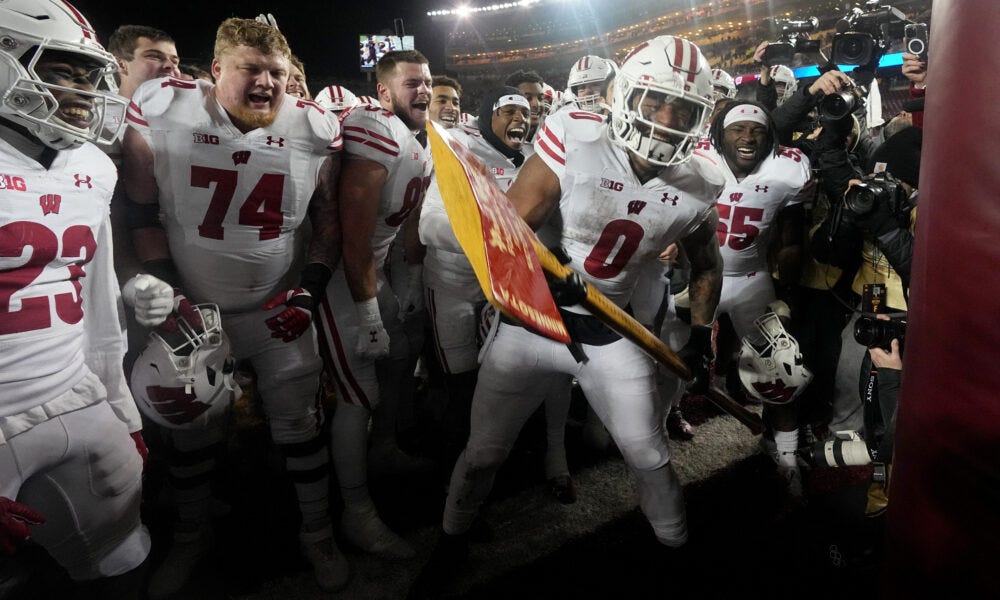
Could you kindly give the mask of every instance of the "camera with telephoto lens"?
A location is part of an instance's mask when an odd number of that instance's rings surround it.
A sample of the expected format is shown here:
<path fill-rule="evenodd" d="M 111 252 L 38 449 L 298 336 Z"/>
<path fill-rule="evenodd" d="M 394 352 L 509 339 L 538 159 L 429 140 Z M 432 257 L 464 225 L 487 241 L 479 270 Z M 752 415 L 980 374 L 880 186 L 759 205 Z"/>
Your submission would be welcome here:
<path fill-rule="evenodd" d="M 775 20 L 774 24 L 779 32 L 778 40 L 770 43 L 764 50 L 761 60 L 764 65 L 768 67 L 779 65 L 788 66 L 792 64 L 794 53 L 810 53 L 819 51 L 819 40 L 810 40 L 806 34 L 818 30 L 818 20 L 815 16 L 801 20 Z"/>
<path fill-rule="evenodd" d="M 867 88 L 853 84 L 840 91 L 832 94 L 825 95 L 818 104 L 818 110 L 821 119 L 833 121 L 840 119 L 853 112 L 859 108 L 865 106 L 865 99 L 867 95 Z"/>
<path fill-rule="evenodd" d="M 905 338 L 906 322 L 905 317 L 894 317 L 887 320 L 881 320 L 869 315 L 863 315 L 856 320 L 854 328 L 854 337 L 857 342 L 869 348 L 881 348 L 888 351 L 891 349 L 891 340 L 897 339 L 901 346 Z"/>
<path fill-rule="evenodd" d="M 906 40 L 906 44 L 907 52 L 915 55 L 922 60 L 927 60 L 928 46 L 928 26 L 924 23 L 913 23 L 905 26 L 904 31 L 904 36 Z"/>
<path fill-rule="evenodd" d="M 865 65 L 877 61 L 887 50 L 892 40 L 903 38 L 906 17 L 901 11 L 891 6 L 882 6 L 880 0 L 868 0 L 862 8 L 856 7 L 837 23 L 831 53 L 831 61 L 837 64 L 856 65 Z"/>
<path fill-rule="evenodd" d="M 809 463 L 819 467 L 837 467 L 866 465 L 872 462 L 872 453 L 864 439 L 856 431 L 839 431 L 834 434 L 834 438 L 827 441 L 818 443 L 808 450 L 809 454 L 804 457 Z"/>

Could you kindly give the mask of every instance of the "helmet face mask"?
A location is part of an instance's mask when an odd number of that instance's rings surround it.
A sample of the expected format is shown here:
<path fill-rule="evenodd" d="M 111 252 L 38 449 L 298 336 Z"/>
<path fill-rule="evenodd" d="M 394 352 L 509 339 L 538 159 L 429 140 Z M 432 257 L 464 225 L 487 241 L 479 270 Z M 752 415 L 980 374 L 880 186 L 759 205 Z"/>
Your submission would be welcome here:
<path fill-rule="evenodd" d="M 130 384 L 137 406 L 146 417 L 162 426 L 173 429 L 201 428 L 225 412 L 238 392 L 233 377 L 234 365 L 228 340 L 221 328 L 221 319 L 217 304 L 201 304 L 193 307 L 202 319 L 202 326 L 194 326 L 181 317 L 175 317 L 177 327 L 171 330 L 157 329 L 150 333 L 147 346 L 136 360 L 132 372 Z"/>
<path fill-rule="evenodd" d="M 639 158 L 655 165 L 668 166 L 682 163 L 689 159 L 700 138 L 702 128 L 713 106 L 711 78 L 706 59 L 692 42 L 671 36 L 661 36 L 641 45 L 623 61 L 613 87 L 610 135 L 612 140 L 623 146 Z M 674 123 L 673 127 L 654 121 L 654 114 L 644 110 L 654 106 L 658 109 L 668 103 L 675 109 L 690 114 L 682 123 Z"/>
<path fill-rule="evenodd" d="M 797 341 L 785 330 L 778 316 L 772 311 L 754 320 L 756 332 L 744 336 L 739 356 L 739 376 L 747 392 L 755 399 L 770 404 L 785 404 L 790 402 L 802 392 L 812 379 L 812 374 L 804 365 Z"/>
<path fill-rule="evenodd" d="M 106 145 L 117 140 L 125 124 L 124 117 L 127 100 L 118 96 L 114 76 L 117 71 L 117 61 L 97 41 L 93 30 L 83 17 L 67 4 L 48 1 L 9 0 L 0 5 L 0 88 L 2 95 L 0 116 L 24 127 L 44 144 L 58 150 L 73 149 L 88 141 Z M 59 116 L 59 97 L 76 97 L 76 104 L 89 106 L 86 125 L 72 125 Z M 88 69 L 87 79 L 92 89 L 73 87 L 61 77 L 53 78 L 63 70 L 50 71 L 45 67 L 52 62 L 68 65 L 74 69 L 72 80 L 77 80 L 76 67 Z"/>
<path fill-rule="evenodd" d="M 728 73 L 721 69 L 713 69 L 712 74 L 713 92 L 715 100 L 726 98 L 736 98 L 737 90 L 734 78 Z"/>
<path fill-rule="evenodd" d="M 784 88 L 783 92 L 778 94 L 777 103 L 779 106 L 796 92 L 798 84 L 793 72 L 789 67 L 782 65 L 776 65 L 771 68 L 770 74 L 775 86 L 779 84 L 784 84 Z"/>

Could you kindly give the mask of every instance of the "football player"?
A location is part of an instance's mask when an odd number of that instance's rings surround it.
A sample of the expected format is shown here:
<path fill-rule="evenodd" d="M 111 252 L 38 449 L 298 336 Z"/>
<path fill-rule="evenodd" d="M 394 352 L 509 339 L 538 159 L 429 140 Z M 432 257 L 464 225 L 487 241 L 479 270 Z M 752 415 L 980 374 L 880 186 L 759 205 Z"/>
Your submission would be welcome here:
<path fill-rule="evenodd" d="M 614 79 L 617 67 L 614 61 L 593 55 L 587 55 L 576 61 L 570 70 L 567 81 L 567 88 L 573 94 L 575 106 L 580 109 L 607 115 L 609 107 L 606 99 L 609 87 Z"/>
<path fill-rule="evenodd" d="M 755 331 L 754 322 L 769 310 L 768 306 L 776 300 L 775 287 L 769 267 L 769 256 L 776 256 L 778 284 L 790 289 L 798 281 L 801 269 L 801 255 L 804 232 L 803 199 L 813 191 L 809 161 L 798 149 L 779 146 L 769 113 L 761 103 L 740 102 L 723 109 L 712 126 L 710 147 L 704 150 L 707 156 L 717 163 L 726 180 L 726 186 L 718 200 L 718 239 L 725 266 L 718 314 L 727 314 L 739 340 Z M 789 479 L 793 492 L 801 493 L 795 458 L 798 441 L 797 419 L 789 398 L 776 397 L 773 403 L 766 405 L 765 418 L 773 429 L 779 467 Z M 778 309 L 778 315 L 788 319 L 788 313 Z M 720 363 L 725 360 L 720 346 Z"/>
<path fill-rule="evenodd" d="M 543 79 L 534 71 L 517 71 L 509 76 L 503 84 L 507 86 L 517 88 L 521 95 L 527 99 L 531 108 L 530 113 L 530 126 L 524 141 L 532 144 L 535 135 L 541 124 L 543 105 L 545 101 Z"/>
<path fill-rule="evenodd" d="M 141 419 L 126 384 L 122 364 L 125 343 L 118 286 L 113 269 L 109 203 L 118 175 L 109 157 L 91 142 L 108 145 L 120 134 L 125 100 L 114 93 L 115 58 L 98 43 L 95 31 L 77 9 L 63 1 L 11 0 L 0 4 L 0 60 L 6 65 L 0 76 L 0 244 L 0 405 L 0 553 L 11 552 L 30 535 L 67 571 L 81 597 L 138 598 L 151 539 L 140 521 L 141 479 L 146 450 L 141 437 Z"/>
<path fill-rule="evenodd" d="M 135 298 L 137 315 L 165 299 L 181 308 L 180 289 L 195 302 L 218 304 L 235 359 L 249 361 L 257 374 L 256 389 L 262 399 L 273 440 L 280 449 L 296 491 L 302 518 L 300 538 L 303 555 L 314 567 L 317 583 L 327 591 L 345 586 L 349 567 L 334 543 L 328 512 L 327 438 L 321 434 L 322 417 L 316 402 L 321 367 L 312 320 L 338 258 L 339 223 L 333 194 L 342 143 L 338 121 L 316 104 L 285 95 L 292 54 L 283 35 L 274 27 L 253 20 L 231 18 L 218 27 L 212 71 L 216 84 L 167 78 L 148 82 L 137 91 L 127 113 L 130 127 L 125 136 L 125 173 L 135 245 L 145 272 L 158 280 L 140 290 L 134 279 L 125 285 L 126 296 Z M 174 546 L 150 589 L 165 595 L 177 590 L 211 546 L 207 493 L 178 507 Z M 216 427 L 188 433 L 186 451 L 204 450 L 222 439 Z M 311 238 L 306 249 L 306 216 L 311 217 Z"/>
<path fill-rule="evenodd" d="M 334 464 L 345 505 L 341 526 L 347 540 L 367 551 L 395 557 L 412 557 L 415 550 L 382 522 L 371 499 L 367 486 L 368 425 L 374 411 L 381 406 L 389 411 L 386 418 L 375 415 L 372 449 L 385 443 L 395 448 L 393 412 L 411 351 L 402 321 L 401 308 L 406 309 L 415 303 L 397 298 L 386 278 L 383 268 L 391 245 L 405 220 L 420 204 L 430 182 L 433 165 L 425 130 L 433 82 L 426 57 L 414 50 L 388 52 L 376 65 L 378 105 L 357 105 L 343 116 L 345 159 L 338 191 L 340 217 L 343 223 L 343 269 L 338 270 L 329 284 L 321 321 L 324 360 L 337 385 L 339 400 L 332 424 Z M 419 263 L 420 258 L 407 247 L 407 262 Z M 423 288 L 418 284 L 410 288 L 418 294 Z"/>
<path fill-rule="evenodd" d="M 461 113 L 460 101 L 462 88 L 458 81 L 450 77 L 444 76 L 433 76 L 432 97 L 429 109 L 429 119 L 449 129 L 458 127 Z"/>
<path fill-rule="evenodd" d="M 656 260 L 668 245 L 679 240 L 691 262 L 692 339 L 681 353 L 702 385 L 706 385 L 712 319 L 720 287 L 722 265 L 715 234 L 717 219 L 714 202 L 722 181 L 712 164 L 691 156 L 712 103 L 708 62 L 694 43 L 663 35 L 641 44 L 624 60 L 614 86 L 610 123 L 592 112 L 563 110 L 550 117 L 538 135 L 535 155 L 527 161 L 507 195 L 527 224 L 537 229 L 557 207 L 562 216 L 561 241 L 573 270 L 620 306 L 627 305 L 643 265 Z M 636 346 L 605 327 L 581 306 L 573 303 L 560 311 L 574 337 L 577 352 L 504 319 L 486 345 L 473 404 L 470 439 L 454 469 L 445 510 L 442 535 L 429 561 L 411 589 L 411 597 L 434 597 L 467 556 L 468 530 L 523 425 L 541 400 L 532 392 L 555 373 L 572 374 L 607 427 L 638 482 L 639 503 L 661 544 L 678 548 L 687 541 L 686 517 L 680 483 L 672 466 L 662 419 L 664 408 L 656 393 L 654 362 Z M 588 360 L 577 361 L 581 351 Z"/>
<path fill-rule="evenodd" d="M 285 92 L 297 98 L 310 100 L 311 96 L 307 84 L 304 65 L 300 59 L 293 55 L 290 59 L 290 72 Z"/>
<path fill-rule="evenodd" d="M 736 98 L 737 91 L 734 78 L 728 73 L 721 69 L 712 69 L 713 89 L 713 97 L 716 102 L 724 98 Z"/>
<path fill-rule="evenodd" d="M 479 329 L 486 300 L 472 267 L 454 234 L 435 178 L 432 182 L 421 210 L 419 224 L 420 241 L 428 247 L 424 262 L 424 286 L 437 356 L 445 375 L 448 403 L 444 421 L 447 448 L 446 457 L 449 468 L 468 438 L 469 413 L 479 365 Z M 474 153 L 493 174 L 500 189 L 506 191 L 513 182 L 524 160 L 523 141 L 530 118 L 530 103 L 514 88 L 505 87 L 489 91 L 481 103 L 477 129 L 465 128 L 451 132 L 452 136 Z M 555 394 L 546 403 L 548 449 L 545 462 L 546 477 L 556 498 L 569 503 L 576 498 L 566 461 L 564 439 L 569 393 Z"/>

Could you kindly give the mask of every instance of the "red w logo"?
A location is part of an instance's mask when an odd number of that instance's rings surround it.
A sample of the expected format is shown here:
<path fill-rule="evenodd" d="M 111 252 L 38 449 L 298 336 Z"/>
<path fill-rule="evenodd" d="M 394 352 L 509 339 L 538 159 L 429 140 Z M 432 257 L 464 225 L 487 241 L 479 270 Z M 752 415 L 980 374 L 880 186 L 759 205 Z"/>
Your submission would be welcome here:
<path fill-rule="evenodd" d="M 627 214 L 640 214 L 642 209 L 646 206 L 646 202 L 637 200 L 633 200 L 628 203 L 628 207 Z"/>
<path fill-rule="evenodd" d="M 146 391 L 153 408 L 168 422 L 179 425 L 189 423 L 208 410 L 209 405 L 197 400 L 194 394 L 186 392 L 184 387 L 147 386 Z"/>
<path fill-rule="evenodd" d="M 250 151 L 237 151 L 232 154 L 232 158 L 234 162 L 234 165 L 244 164 L 248 164 L 251 153 Z"/>
<path fill-rule="evenodd" d="M 793 397 L 797 387 L 786 387 L 783 381 L 778 380 L 774 382 L 756 382 L 752 384 L 753 388 L 766 400 L 775 404 L 784 404 L 790 401 Z"/>
<path fill-rule="evenodd" d="M 731 203 L 737 203 L 741 200 L 743 193 L 739 192 L 735 192 L 730 194 L 730 198 L 729 199 Z"/>
<path fill-rule="evenodd" d="M 44 216 L 53 213 L 58 214 L 61 202 L 61 196 L 57 194 L 45 194 L 39 197 L 39 202 Z"/>

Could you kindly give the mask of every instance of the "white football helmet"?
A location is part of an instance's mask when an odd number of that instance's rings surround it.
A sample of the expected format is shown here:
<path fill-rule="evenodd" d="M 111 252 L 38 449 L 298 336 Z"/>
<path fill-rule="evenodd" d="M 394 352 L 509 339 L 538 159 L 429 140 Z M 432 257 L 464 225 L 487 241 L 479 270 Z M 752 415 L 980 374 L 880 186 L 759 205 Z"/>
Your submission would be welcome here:
<path fill-rule="evenodd" d="M 478 129 L 478 117 L 469 113 L 463 112 L 460 115 L 460 123 L 462 126 L 474 129 Z"/>
<path fill-rule="evenodd" d="M 665 166 L 683 163 L 690 157 L 700 138 L 703 125 L 714 105 L 710 68 L 704 56 L 694 43 L 675 36 L 660 36 L 641 44 L 626 57 L 618 71 L 613 88 L 610 135 L 612 139 L 639 157 L 651 163 Z M 690 117 L 677 129 L 653 122 L 651 115 L 643 116 L 641 108 L 644 98 L 656 93 L 656 101 L 665 103 L 683 102 L 690 111 Z"/>
<path fill-rule="evenodd" d="M 617 70 L 614 62 L 595 55 L 587 55 L 582 57 L 571 67 L 567 81 L 567 89 L 574 93 L 576 106 L 582 110 L 594 112 L 599 112 L 608 108 L 600 99 L 607 93 L 607 83 L 615 75 Z M 602 83 L 602 93 L 594 94 L 580 95 L 579 88 L 585 84 Z"/>
<path fill-rule="evenodd" d="M 723 98 L 736 98 L 737 90 L 734 78 L 728 73 L 721 69 L 712 69 L 712 75 L 713 93 L 716 100 Z"/>
<path fill-rule="evenodd" d="M 777 98 L 777 104 L 780 105 L 794 94 L 797 88 L 797 81 L 792 70 L 788 67 L 783 65 L 776 65 L 771 67 L 770 74 L 775 86 L 779 83 L 785 83 L 785 89 L 783 94 L 779 94 Z"/>
<path fill-rule="evenodd" d="M 378 107 L 381 106 L 378 98 L 372 96 L 365 95 L 361 96 L 358 96 L 356 105 L 374 106 Z"/>
<path fill-rule="evenodd" d="M 325 109 L 338 114 L 344 110 L 358 104 L 358 97 L 345 87 L 337 85 L 332 85 L 324 88 L 315 96 L 314 101 Z"/>
<path fill-rule="evenodd" d="M 803 360 L 796 340 L 784 329 L 778 316 L 772 311 L 753 321 L 757 331 L 744 336 L 739 357 L 739 375 L 745 389 L 753 397 L 762 402 L 779 405 L 789 403 L 802 392 L 812 379 L 812 374 L 803 364 Z"/>
<path fill-rule="evenodd" d="M 117 70 L 117 61 L 101 45 L 92 26 L 73 6 L 62 0 L 3 0 L 0 8 L 0 116 L 27 128 L 29 132 L 49 147 L 59 150 L 76 148 L 88 141 L 106 145 L 116 140 L 125 124 L 124 117 L 127 100 L 118 96 L 114 76 Z M 46 81 L 44 75 L 52 80 L 52 75 L 35 71 L 40 59 L 56 52 L 75 55 L 86 60 L 93 67 L 86 76 L 94 90 L 87 91 Z M 60 118 L 60 107 L 53 92 L 67 92 L 76 95 L 75 110 L 86 112 L 87 127 L 77 127 Z"/>
<path fill-rule="evenodd" d="M 161 426 L 172 429 L 199 429 L 225 412 L 236 395 L 238 387 L 234 381 L 234 361 L 230 354 L 230 344 L 221 327 L 221 318 L 216 304 L 200 304 L 193 307 L 201 317 L 203 326 L 196 327 L 180 316 L 176 316 L 177 331 L 166 331 L 162 326 L 150 333 L 147 346 L 135 361 L 131 376 L 131 388 L 138 407 L 144 415 Z"/>

